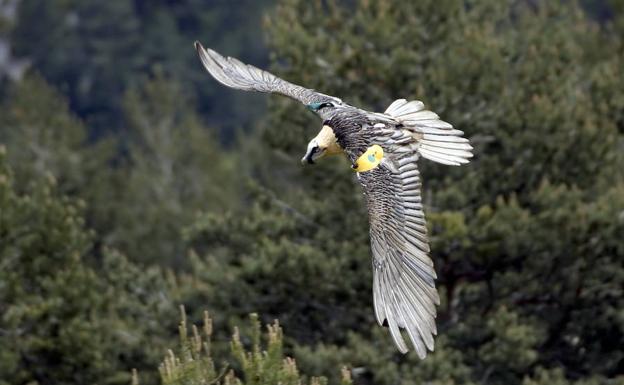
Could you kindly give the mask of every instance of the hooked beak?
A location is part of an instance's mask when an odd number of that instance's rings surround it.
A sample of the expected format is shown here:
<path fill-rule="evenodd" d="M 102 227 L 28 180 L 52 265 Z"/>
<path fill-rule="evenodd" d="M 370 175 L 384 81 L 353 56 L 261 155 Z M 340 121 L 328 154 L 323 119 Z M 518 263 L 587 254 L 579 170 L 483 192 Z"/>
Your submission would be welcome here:
<path fill-rule="evenodd" d="M 306 164 L 314 164 L 315 160 L 319 158 L 323 155 L 325 151 L 317 144 L 316 140 L 312 140 L 308 145 L 306 153 L 302 159 L 301 158 L 301 163 L 305 165 Z"/>

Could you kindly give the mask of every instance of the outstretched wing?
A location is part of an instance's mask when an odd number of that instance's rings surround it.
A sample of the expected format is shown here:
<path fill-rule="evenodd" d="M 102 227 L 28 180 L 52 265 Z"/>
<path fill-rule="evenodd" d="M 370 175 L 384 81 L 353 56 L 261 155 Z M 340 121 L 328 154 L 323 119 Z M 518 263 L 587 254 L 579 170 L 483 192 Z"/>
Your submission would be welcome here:
<path fill-rule="evenodd" d="M 235 58 L 223 56 L 211 49 L 205 49 L 199 42 L 195 42 L 195 46 L 202 63 L 208 72 L 219 82 L 229 87 L 248 91 L 252 91 L 281 94 L 297 100 L 306 105 L 312 103 L 321 102 L 339 99 L 290 83 L 266 71 L 261 70 L 251 65 L 245 64 Z"/>
<path fill-rule="evenodd" d="M 373 291 L 376 318 L 381 326 L 386 320 L 395 344 L 401 352 L 406 353 L 408 349 L 400 330 L 405 329 L 419 357 L 424 358 L 428 350 L 433 350 L 434 344 L 433 337 L 437 332 L 435 321 L 436 307 L 439 303 L 439 297 L 435 287 L 436 274 L 431 260 L 428 255 L 429 249 L 424 214 L 422 207 L 420 192 L 421 185 L 416 162 L 418 155 L 413 152 L 391 154 L 382 160 L 381 164 L 373 170 L 357 174 L 358 178 L 363 187 L 369 213 L 371 243 L 374 273 Z"/>

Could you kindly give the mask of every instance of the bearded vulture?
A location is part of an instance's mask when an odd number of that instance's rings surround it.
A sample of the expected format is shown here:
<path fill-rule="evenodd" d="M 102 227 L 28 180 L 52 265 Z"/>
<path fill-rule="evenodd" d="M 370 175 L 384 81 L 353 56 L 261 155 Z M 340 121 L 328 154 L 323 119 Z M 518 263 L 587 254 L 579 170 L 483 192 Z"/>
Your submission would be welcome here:
<path fill-rule="evenodd" d="M 437 114 L 426 109 L 421 101 L 400 99 L 395 101 L 382 113 L 371 112 L 349 105 L 338 98 L 296 85 L 231 57 L 226 57 L 196 42 L 195 47 L 205 69 L 218 81 L 226 86 L 242 90 L 281 94 L 297 100 L 319 116 L 323 122 L 320 132 L 309 143 L 301 163 L 310 164 L 325 156 L 344 153 L 350 161 L 364 192 L 369 215 L 372 256 L 374 309 L 377 321 L 382 326 L 386 322 L 397 348 L 404 354 L 409 350 L 400 329 L 406 331 L 416 352 L 421 359 L 434 348 L 433 336 L 437 334 L 435 319 L 439 297 L 435 285 L 436 273 L 431 260 L 420 189 L 421 185 L 417 161 L 421 157 L 447 165 L 463 165 L 472 157 L 472 147 L 461 131 L 453 128 L 451 124 L 441 120 Z"/>

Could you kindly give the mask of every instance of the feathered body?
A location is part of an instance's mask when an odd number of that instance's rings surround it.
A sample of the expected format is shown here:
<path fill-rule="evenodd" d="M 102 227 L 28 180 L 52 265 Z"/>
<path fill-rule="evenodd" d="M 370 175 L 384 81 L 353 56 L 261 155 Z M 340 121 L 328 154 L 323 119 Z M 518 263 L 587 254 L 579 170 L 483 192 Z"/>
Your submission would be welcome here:
<path fill-rule="evenodd" d="M 323 125 L 331 127 L 335 135 L 338 144 L 352 162 L 369 147 L 373 144 L 373 137 L 370 131 L 365 130 L 370 124 L 367 118 L 356 109 L 345 109 L 324 122 Z"/>
<path fill-rule="evenodd" d="M 420 175 L 416 163 L 420 156 L 443 164 L 456 165 L 467 163 L 472 154 L 472 148 L 461 131 L 453 129 L 452 125 L 439 119 L 438 115 L 425 109 L 422 102 L 397 99 L 382 113 L 369 112 L 347 104 L 340 99 L 292 84 L 269 73 L 231 58 L 226 58 L 195 43 L 203 65 L 216 79 L 227 86 L 245 90 L 280 93 L 300 101 L 323 119 L 323 126 L 318 135 L 310 141 L 303 162 L 311 163 L 324 156 L 343 152 L 355 167 L 358 160 L 372 146 L 381 146 L 384 158 L 366 171 L 355 173 L 363 190 L 369 214 L 372 261 L 374 271 L 373 292 L 376 319 L 382 326 L 386 320 L 394 341 L 401 353 L 409 351 L 400 329 L 405 329 L 419 357 L 424 358 L 428 349 L 433 351 L 433 337 L 437 332 L 435 320 L 439 298 L 435 286 L 436 273 L 431 260 L 424 213 L 420 194 L 421 186 Z"/>

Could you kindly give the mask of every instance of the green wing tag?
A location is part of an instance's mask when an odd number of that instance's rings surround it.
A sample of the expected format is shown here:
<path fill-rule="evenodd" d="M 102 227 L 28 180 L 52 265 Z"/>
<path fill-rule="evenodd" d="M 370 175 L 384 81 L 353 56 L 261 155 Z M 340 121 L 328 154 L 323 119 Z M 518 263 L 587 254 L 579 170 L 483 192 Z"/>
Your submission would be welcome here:
<path fill-rule="evenodd" d="M 352 167 L 356 172 L 365 172 L 373 169 L 377 167 L 380 163 L 383 158 L 383 150 L 381 146 L 375 144 L 370 147 L 357 159 L 355 163 Z"/>

